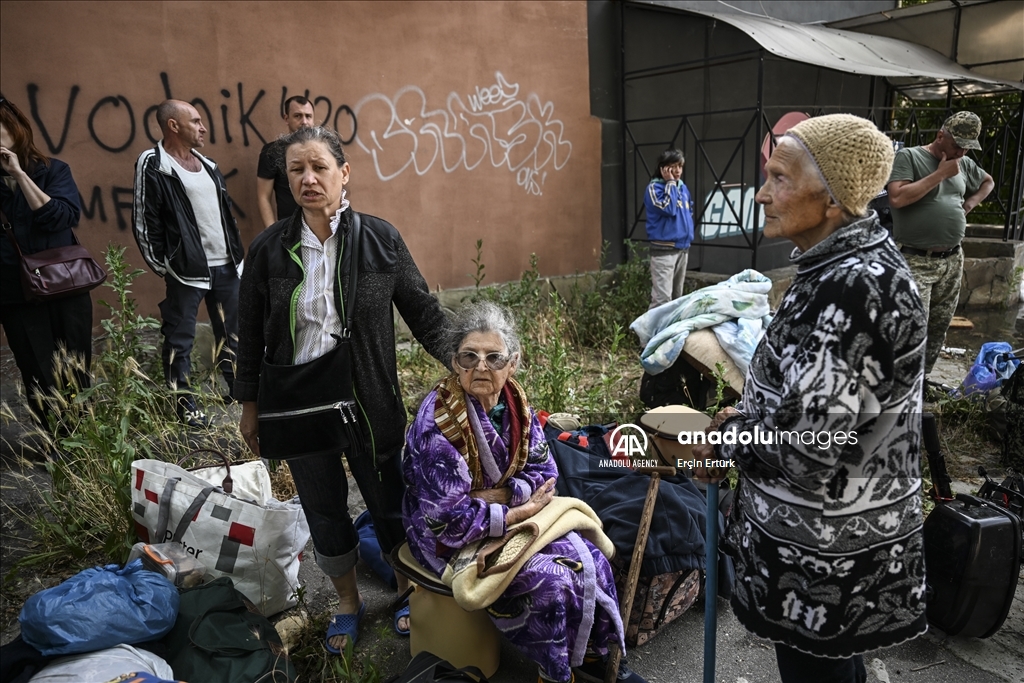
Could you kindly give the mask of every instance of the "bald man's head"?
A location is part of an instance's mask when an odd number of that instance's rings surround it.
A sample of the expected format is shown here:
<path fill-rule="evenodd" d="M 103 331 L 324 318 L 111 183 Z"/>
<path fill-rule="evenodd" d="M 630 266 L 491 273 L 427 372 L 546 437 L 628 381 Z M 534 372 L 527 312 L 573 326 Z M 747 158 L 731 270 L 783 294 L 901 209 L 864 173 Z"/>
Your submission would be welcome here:
<path fill-rule="evenodd" d="M 164 102 L 158 106 L 156 114 L 165 141 L 191 148 L 201 148 L 204 143 L 203 137 L 206 131 L 199 114 L 195 107 L 184 101 L 170 99 Z"/>
<path fill-rule="evenodd" d="M 168 130 L 168 123 L 171 119 L 180 120 L 187 117 L 189 108 L 192 106 L 181 100 L 168 99 L 159 105 L 156 112 L 157 122 L 166 137 Z"/>

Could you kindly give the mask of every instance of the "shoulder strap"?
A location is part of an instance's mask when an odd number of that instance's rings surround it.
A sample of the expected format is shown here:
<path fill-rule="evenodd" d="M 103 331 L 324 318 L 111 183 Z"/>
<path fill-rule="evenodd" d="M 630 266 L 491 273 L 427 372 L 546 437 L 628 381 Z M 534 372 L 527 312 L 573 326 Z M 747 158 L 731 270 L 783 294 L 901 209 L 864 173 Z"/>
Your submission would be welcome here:
<path fill-rule="evenodd" d="M 2 227 L 3 231 L 15 249 L 19 256 L 19 259 L 23 259 L 23 255 L 19 245 L 13 233 L 11 224 L 6 221 L 6 216 L 3 216 L 3 220 Z"/>
<path fill-rule="evenodd" d="M 350 236 L 352 247 L 350 258 L 350 270 L 348 291 L 346 295 L 347 300 L 345 308 L 346 317 L 345 324 L 345 334 L 350 334 L 352 329 L 356 301 L 357 279 L 361 248 L 361 221 L 359 213 L 353 210 Z"/>

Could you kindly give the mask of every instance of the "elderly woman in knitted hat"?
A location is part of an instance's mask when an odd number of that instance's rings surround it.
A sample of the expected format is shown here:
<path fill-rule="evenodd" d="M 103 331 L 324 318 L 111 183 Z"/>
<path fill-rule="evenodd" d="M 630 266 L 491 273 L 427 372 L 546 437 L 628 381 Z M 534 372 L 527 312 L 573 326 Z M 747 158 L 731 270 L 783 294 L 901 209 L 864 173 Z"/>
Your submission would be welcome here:
<path fill-rule="evenodd" d="M 528 521 L 543 528 L 545 515 L 571 502 L 563 498 L 553 499 L 557 470 L 535 411 L 529 405 L 523 387 L 512 377 L 519 366 L 519 341 L 509 311 L 485 301 L 468 307 L 455 316 L 451 326 L 451 374 L 439 382 L 423 401 L 408 432 L 403 468 L 407 487 L 402 507 L 410 550 L 420 564 L 448 582 L 452 574 L 477 565 L 485 543 L 502 539 L 515 524 Z M 569 683 L 576 680 L 605 681 L 605 657 L 612 642 L 624 646 L 612 570 L 603 552 L 612 553 L 614 548 L 600 530 L 590 534 L 575 527 L 538 549 L 515 573 L 501 594 L 480 602 L 507 639 L 539 665 L 539 681 Z M 643 679 L 621 663 L 616 676 L 624 683 L 643 683 Z M 465 607 L 458 588 L 453 584 L 456 600 Z"/>
<path fill-rule="evenodd" d="M 740 403 L 713 420 L 723 445 L 695 447 L 694 456 L 732 459 L 741 475 L 735 513 L 725 539 L 735 552 L 737 579 L 731 602 L 736 616 L 752 633 L 775 642 L 781 681 L 863 682 L 867 679 L 861 653 L 912 639 L 926 630 L 919 449 L 921 399 L 926 317 L 909 269 L 868 204 L 887 180 L 893 157 L 892 143 L 869 121 L 850 115 L 829 115 L 802 121 L 783 137 L 766 165 L 767 179 L 755 198 L 765 212 L 765 236 L 787 238 L 796 245 L 791 258 L 798 271 L 752 361 Z M 712 473 L 702 469 L 697 476 L 710 481 Z"/>

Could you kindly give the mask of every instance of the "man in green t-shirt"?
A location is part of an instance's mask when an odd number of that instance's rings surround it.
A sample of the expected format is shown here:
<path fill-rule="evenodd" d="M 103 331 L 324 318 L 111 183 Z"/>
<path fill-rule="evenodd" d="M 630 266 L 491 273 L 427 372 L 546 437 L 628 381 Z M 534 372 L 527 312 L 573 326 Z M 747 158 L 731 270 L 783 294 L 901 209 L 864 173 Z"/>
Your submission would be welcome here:
<path fill-rule="evenodd" d="M 994 186 L 993 178 L 965 155 L 968 149 L 981 149 L 978 139 L 981 131 L 981 120 L 973 112 L 962 111 L 948 118 L 937 133 L 934 141 L 928 145 L 902 149 L 896 155 L 887 187 L 893 220 L 893 235 L 913 274 L 928 316 L 928 333 L 925 360 L 925 374 L 930 373 L 936 361 L 958 301 L 962 277 L 963 256 L 961 246 L 966 228 L 966 215 L 990 193 Z"/>

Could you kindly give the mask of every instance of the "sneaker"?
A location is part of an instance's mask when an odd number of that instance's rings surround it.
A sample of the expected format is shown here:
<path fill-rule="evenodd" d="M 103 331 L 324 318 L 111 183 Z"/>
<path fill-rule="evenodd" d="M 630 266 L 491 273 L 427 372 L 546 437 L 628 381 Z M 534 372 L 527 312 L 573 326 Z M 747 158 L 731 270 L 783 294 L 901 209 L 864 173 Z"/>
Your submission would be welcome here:
<path fill-rule="evenodd" d="M 179 397 L 177 404 L 177 411 L 179 420 L 188 427 L 196 429 L 205 429 L 211 427 L 211 421 L 197 405 L 193 396 L 188 395 Z"/>
<path fill-rule="evenodd" d="M 592 657 L 586 656 L 581 667 L 576 667 L 573 671 L 579 681 L 586 681 L 590 683 L 603 683 L 605 679 L 607 657 Z M 617 681 L 628 683 L 646 683 L 645 679 L 628 668 L 626 660 L 621 659 L 617 675 Z"/>

